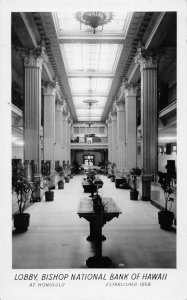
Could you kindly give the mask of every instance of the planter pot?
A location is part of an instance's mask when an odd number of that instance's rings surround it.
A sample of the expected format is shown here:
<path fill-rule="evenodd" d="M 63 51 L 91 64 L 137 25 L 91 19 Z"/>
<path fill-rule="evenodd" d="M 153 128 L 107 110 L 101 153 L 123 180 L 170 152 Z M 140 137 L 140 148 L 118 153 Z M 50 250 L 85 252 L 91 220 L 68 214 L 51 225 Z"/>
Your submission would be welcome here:
<path fill-rule="evenodd" d="M 55 189 L 55 185 L 53 185 L 50 187 L 50 191 L 51 190 Z"/>
<path fill-rule="evenodd" d="M 54 199 L 54 192 L 52 191 L 46 191 L 45 194 L 45 200 L 48 201 L 53 201 Z"/>
<path fill-rule="evenodd" d="M 62 180 L 58 182 L 58 189 L 64 189 L 64 182 Z"/>
<path fill-rule="evenodd" d="M 135 190 L 131 190 L 130 193 L 130 200 L 138 200 L 138 198 L 139 192 Z"/>
<path fill-rule="evenodd" d="M 165 230 L 171 230 L 172 228 L 172 227 L 174 220 L 174 213 L 170 211 L 162 210 L 164 211 L 159 211 L 158 214 L 158 221 L 160 225 L 160 229 L 161 228 Z"/>
<path fill-rule="evenodd" d="M 69 183 L 70 179 L 68 175 L 66 178 L 65 176 L 65 182 L 68 183 Z"/>
<path fill-rule="evenodd" d="M 111 182 L 115 182 L 115 176 L 111 176 Z"/>
<path fill-rule="evenodd" d="M 27 231 L 29 224 L 30 218 L 30 214 L 26 213 L 19 213 L 14 215 L 14 226 L 17 232 L 22 232 Z"/>

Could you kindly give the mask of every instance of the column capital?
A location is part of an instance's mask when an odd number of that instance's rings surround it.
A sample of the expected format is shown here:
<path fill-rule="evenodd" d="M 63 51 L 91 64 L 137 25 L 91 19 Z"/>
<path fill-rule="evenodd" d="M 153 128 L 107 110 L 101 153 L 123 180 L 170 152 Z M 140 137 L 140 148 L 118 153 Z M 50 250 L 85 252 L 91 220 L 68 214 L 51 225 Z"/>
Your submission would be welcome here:
<path fill-rule="evenodd" d="M 44 95 L 48 95 L 49 97 L 49 95 L 54 96 L 56 92 L 58 87 L 58 83 L 55 81 L 51 82 L 45 83 L 43 85 L 43 89 Z"/>
<path fill-rule="evenodd" d="M 117 112 L 117 104 L 115 99 L 112 105 L 111 112 L 111 114 L 112 116 L 116 114 Z"/>
<path fill-rule="evenodd" d="M 66 118 L 67 117 L 69 112 L 68 109 L 66 102 L 67 101 L 64 101 L 63 106 L 63 114 Z"/>
<path fill-rule="evenodd" d="M 62 111 L 63 109 L 63 99 L 57 99 L 55 103 L 57 105 L 55 106 L 57 111 Z"/>
<path fill-rule="evenodd" d="M 140 65 L 140 71 L 142 71 L 144 69 L 156 69 L 158 68 L 158 64 L 160 57 L 160 53 L 156 52 L 153 52 L 149 50 L 142 46 L 143 47 L 141 47 L 137 49 L 137 53 L 134 59 L 135 59 L 135 63 Z"/>
<path fill-rule="evenodd" d="M 137 85 L 128 83 L 129 82 L 125 82 L 124 84 L 124 88 L 125 98 L 128 96 L 132 97 L 136 97 L 137 96 L 137 92 L 139 87 Z"/>
<path fill-rule="evenodd" d="M 30 49 L 20 48 L 16 48 L 16 51 L 20 53 L 22 59 L 24 64 L 24 67 L 37 68 L 43 69 L 42 68 L 42 66 L 43 62 L 47 62 L 48 58 L 44 51 L 45 51 L 45 47 L 42 42 L 36 49 Z"/>
<path fill-rule="evenodd" d="M 68 123 L 71 124 L 72 124 L 72 121 L 70 113 L 68 112 L 67 118 L 66 118 Z"/>
<path fill-rule="evenodd" d="M 125 111 L 125 101 L 124 97 L 121 97 L 116 100 L 117 112 L 120 111 Z"/>

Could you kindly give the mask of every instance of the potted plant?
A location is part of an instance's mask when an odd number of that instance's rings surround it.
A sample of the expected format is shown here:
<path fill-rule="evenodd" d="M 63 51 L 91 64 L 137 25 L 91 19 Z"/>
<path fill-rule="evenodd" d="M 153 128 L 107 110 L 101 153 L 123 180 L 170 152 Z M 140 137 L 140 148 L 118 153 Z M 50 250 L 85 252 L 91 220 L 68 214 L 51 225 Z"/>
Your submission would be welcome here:
<path fill-rule="evenodd" d="M 64 189 L 64 184 L 63 177 L 64 173 L 63 172 L 62 167 L 59 167 L 58 172 L 59 178 L 58 185 L 58 189 Z"/>
<path fill-rule="evenodd" d="M 114 163 L 112 163 L 111 172 L 111 177 L 110 175 L 111 181 L 111 182 L 115 182 L 115 172 L 116 164 Z"/>
<path fill-rule="evenodd" d="M 30 214 L 24 212 L 26 205 L 31 199 L 33 192 L 34 187 L 33 184 L 32 184 L 22 176 L 19 176 L 18 179 L 14 180 L 12 183 L 12 191 L 15 192 L 17 197 L 18 203 L 19 212 L 14 215 L 14 226 L 17 232 L 23 232 L 27 230 L 29 225 L 30 218 Z"/>
<path fill-rule="evenodd" d="M 136 168 L 132 168 L 130 171 L 130 189 L 131 187 L 130 194 L 130 199 L 133 200 L 138 200 L 138 197 L 139 193 L 137 189 L 137 176 L 140 176 L 141 175 L 141 171 L 137 166 Z"/>
<path fill-rule="evenodd" d="M 171 186 L 171 179 L 168 175 L 161 172 L 158 172 L 159 179 L 158 181 L 160 185 L 164 192 L 165 201 L 165 205 L 164 209 L 159 211 L 158 214 L 158 219 L 160 226 L 160 228 L 167 230 L 171 230 L 172 228 L 173 223 L 174 219 L 174 213 L 170 211 L 172 206 L 173 198 L 171 195 L 174 191 Z M 170 201 L 171 204 L 170 209 L 168 209 L 168 205 Z"/>
<path fill-rule="evenodd" d="M 51 189 L 52 185 L 52 180 L 50 175 L 49 175 L 45 177 L 44 180 L 45 184 L 46 184 L 45 199 L 47 201 L 53 201 L 54 199 L 54 193 Z"/>

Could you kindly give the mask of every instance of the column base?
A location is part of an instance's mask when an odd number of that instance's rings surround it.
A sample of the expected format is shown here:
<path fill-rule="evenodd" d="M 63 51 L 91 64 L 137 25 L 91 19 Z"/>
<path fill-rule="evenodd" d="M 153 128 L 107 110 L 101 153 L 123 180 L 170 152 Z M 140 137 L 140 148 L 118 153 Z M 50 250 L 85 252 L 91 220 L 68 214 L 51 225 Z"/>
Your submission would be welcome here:
<path fill-rule="evenodd" d="M 96 256 L 92 257 L 89 257 L 86 261 L 86 266 L 89 268 L 110 268 L 112 265 L 112 261 L 109 257 L 105 257 L 101 256 L 102 257 Z"/>

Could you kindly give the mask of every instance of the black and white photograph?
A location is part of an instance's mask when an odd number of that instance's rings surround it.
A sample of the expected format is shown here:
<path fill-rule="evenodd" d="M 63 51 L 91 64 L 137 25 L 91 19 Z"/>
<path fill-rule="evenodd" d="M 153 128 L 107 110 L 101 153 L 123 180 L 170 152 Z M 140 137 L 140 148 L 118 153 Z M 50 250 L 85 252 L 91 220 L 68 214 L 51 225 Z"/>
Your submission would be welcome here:
<path fill-rule="evenodd" d="M 187 181 L 186 155 L 187 151 L 186 119 L 187 109 L 186 105 L 187 89 L 185 84 L 187 75 L 187 1 L 151 1 L 123 1 L 94 3 L 90 6 L 84 2 L 66 1 L 47 3 L 15 1 L 10 0 L 0 4 L 2 8 L 1 13 L 1 76 L 3 105 L 1 110 L 2 152 L 2 173 L 3 193 L 1 227 L 2 253 L 1 257 L 2 271 L 0 275 L 2 286 L 1 300 L 43 299 L 120 300 L 125 299 L 186 300 L 187 296 L 185 281 L 187 274 L 187 207 L 185 186 Z"/>

